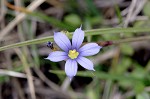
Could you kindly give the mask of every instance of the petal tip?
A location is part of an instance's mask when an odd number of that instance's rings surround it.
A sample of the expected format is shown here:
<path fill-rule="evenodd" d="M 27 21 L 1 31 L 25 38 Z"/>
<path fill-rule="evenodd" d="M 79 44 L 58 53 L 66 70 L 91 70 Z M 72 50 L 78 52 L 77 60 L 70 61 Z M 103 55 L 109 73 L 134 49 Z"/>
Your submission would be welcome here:
<path fill-rule="evenodd" d="M 85 35 L 84 31 L 80 28 L 82 28 L 82 25 L 79 29 L 78 27 L 73 34 L 72 40 L 72 44 L 73 48 L 74 48 L 78 49 L 81 45 L 84 39 L 84 35 Z"/>
<path fill-rule="evenodd" d="M 95 71 L 95 69 L 93 68 L 89 69 L 87 70 Z"/>
<path fill-rule="evenodd" d="M 82 24 L 81 24 L 79 29 L 82 29 Z"/>
<path fill-rule="evenodd" d="M 43 58 L 46 59 L 48 58 Z"/>
<path fill-rule="evenodd" d="M 48 56 L 47 58 L 45 58 L 43 59 L 49 60 Z"/>

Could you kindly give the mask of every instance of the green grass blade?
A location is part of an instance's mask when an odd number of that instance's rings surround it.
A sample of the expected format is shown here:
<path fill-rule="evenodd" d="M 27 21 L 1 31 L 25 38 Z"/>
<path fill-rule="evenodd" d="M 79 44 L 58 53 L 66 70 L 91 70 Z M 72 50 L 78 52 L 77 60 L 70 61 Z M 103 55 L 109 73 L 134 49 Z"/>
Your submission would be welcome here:
<path fill-rule="evenodd" d="M 96 35 L 113 34 L 112 33 L 116 34 L 119 33 L 125 33 L 123 34 L 130 33 L 135 33 L 146 32 L 150 32 L 150 28 L 107 28 L 105 29 L 96 29 L 85 31 L 85 36 Z M 36 39 L 26 41 L 13 44 L 8 45 L 1 47 L 0 46 L 0 51 L 1 51 L 12 48 L 20 47 L 34 44 L 39 44 L 44 43 L 48 41 L 53 41 L 53 36 L 48 36 L 50 37 L 47 37 Z M 69 36 L 71 39 L 72 34 L 71 32 Z"/>
<path fill-rule="evenodd" d="M 87 77 L 93 77 L 91 78 L 96 77 L 101 79 L 105 79 L 106 81 L 106 79 L 115 80 L 130 80 L 143 81 L 143 79 L 137 78 L 134 77 L 130 75 L 126 76 L 122 75 L 112 74 L 101 72 L 92 72 L 92 73 L 88 71 L 78 71 L 76 76 Z M 60 70 L 50 70 L 51 73 L 62 75 L 66 75 L 64 71 Z"/>

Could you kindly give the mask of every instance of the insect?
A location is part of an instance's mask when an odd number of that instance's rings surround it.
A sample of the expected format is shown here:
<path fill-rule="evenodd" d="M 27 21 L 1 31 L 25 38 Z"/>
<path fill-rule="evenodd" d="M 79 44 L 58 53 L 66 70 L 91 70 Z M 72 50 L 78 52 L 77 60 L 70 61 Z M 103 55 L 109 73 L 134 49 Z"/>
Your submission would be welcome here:
<path fill-rule="evenodd" d="M 54 49 L 53 42 L 48 41 L 47 43 L 47 47 L 48 47 L 53 50 Z"/>

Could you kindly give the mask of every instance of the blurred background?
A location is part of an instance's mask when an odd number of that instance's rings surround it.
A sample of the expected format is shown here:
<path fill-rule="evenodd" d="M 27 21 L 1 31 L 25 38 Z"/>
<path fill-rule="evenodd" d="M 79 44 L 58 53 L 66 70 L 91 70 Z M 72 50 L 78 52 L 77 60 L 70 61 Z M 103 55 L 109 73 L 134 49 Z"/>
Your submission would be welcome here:
<path fill-rule="evenodd" d="M 95 67 L 96 72 L 87 71 L 80 66 L 78 67 L 79 74 L 72 79 L 71 83 L 64 73 L 64 61 L 56 63 L 43 59 L 48 56 L 51 51 L 46 45 L 47 42 L 35 45 L 24 46 L 19 48 L 8 49 L 0 52 L 0 99 L 150 99 L 150 51 L 149 41 L 142 41 L 140 42 L 134 42 L 115 45 L 102 48 L 99 54 L 89 57 L 93 62 Z M 121 28 L 134 27 L 141 28 L 150 27 L 150 0 L 0 0 L 0 47 L 20 42 L 51 36 L 53 36 L 54 32 L 61 31 L 67 31 L 72 32 L 82 24 L 82 30 L 89 30 L 103 28 Z M 123 34 L 107 34 L 85 37 L 84 41 L 87 42 L 109 41 L 127 38 L 134 38 L 142 36 L 149 36 L 148 32 L 135 34 L 131 33 Z"/>

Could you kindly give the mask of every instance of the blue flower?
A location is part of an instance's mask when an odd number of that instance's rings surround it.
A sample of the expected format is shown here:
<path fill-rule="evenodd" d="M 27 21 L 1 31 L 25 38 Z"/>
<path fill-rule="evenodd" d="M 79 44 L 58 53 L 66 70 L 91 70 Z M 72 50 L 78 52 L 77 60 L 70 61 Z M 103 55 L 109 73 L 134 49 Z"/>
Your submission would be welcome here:
<path fill-rule="evenodd" d="M 51 52 L 47 58 L 45 59 L 47 59 L 54 62 L 58 62 L 64 60 L 66 61 L 65 66 L 65 70 L 66 74 L 70 79 L 76 75 L 78 67 L 77 64 L 78 63 L 83 67 L 86 69 L 95 71 L 94 68 L 93 64 L 89 59 L 85 58 L 85 56 L 89 56 L 94 55 L 98 53 L 102 47 L 100 46 L 96 43 L 90 43 L 86 44 L 83 46 L 81 46 L 82 43 L 84 39 L 84 31 L 81 30 L 81 26 L 80 28 L 77 28 L 73 34 L 72 41 L 72 45 L 69 39 L 64 33 L 58 32 L 54 34 L 54 40 L 56 43 L 63 51 L 57 51 Z"/>

